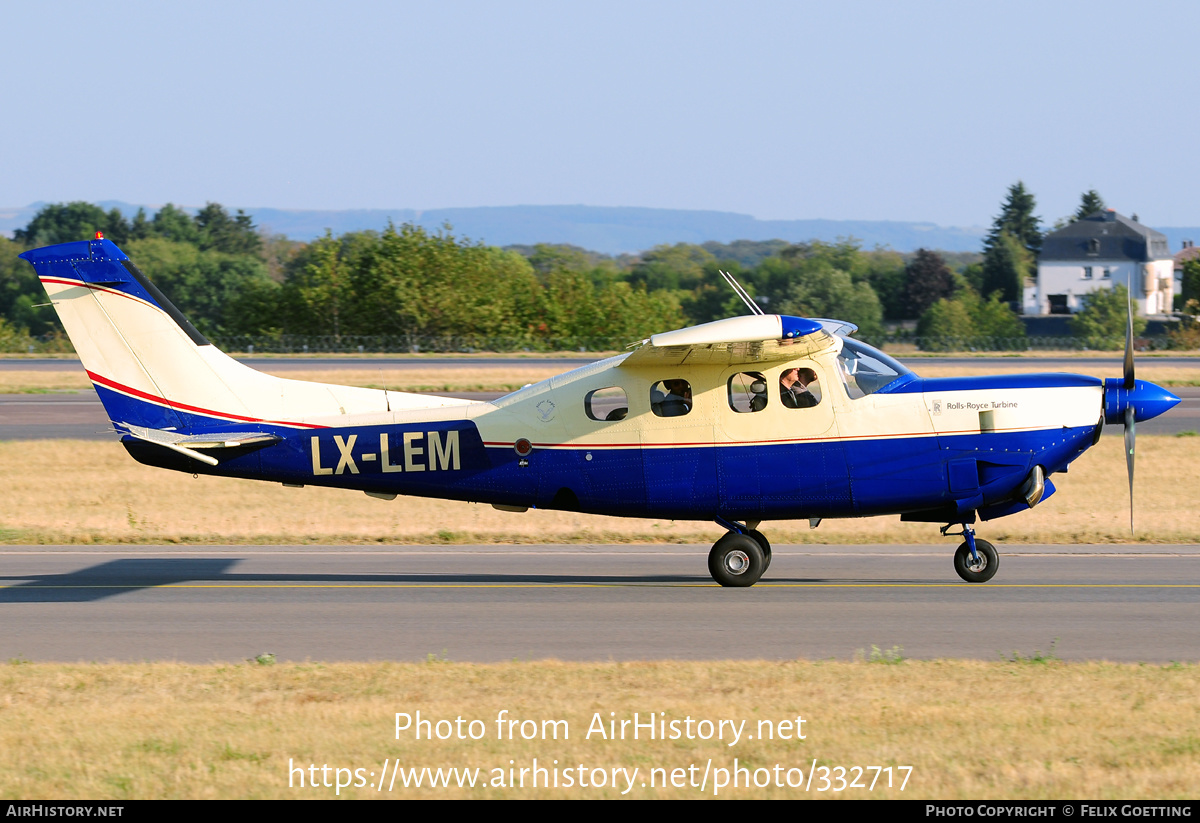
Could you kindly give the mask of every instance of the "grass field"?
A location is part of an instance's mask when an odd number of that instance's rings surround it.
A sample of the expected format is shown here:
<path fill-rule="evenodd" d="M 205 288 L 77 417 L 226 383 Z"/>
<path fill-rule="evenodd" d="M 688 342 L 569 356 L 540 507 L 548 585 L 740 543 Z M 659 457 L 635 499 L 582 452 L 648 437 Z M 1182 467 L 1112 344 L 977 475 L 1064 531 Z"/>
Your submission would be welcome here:
<path fill-rule="evenodd" d="M 550 661 L 478 665 L 432 660 L 425 664 L 323 664 L 188 666 L 173 664 L 93 665 L 0 664 L 0 798 L 39 799 L 394 797 L 555 798 L 624 797 L 1047 799 L 1193 799 L 1200 779 L 1200 665 L 1065 664 L 1032 650 L 993 662 L 908 661 L 895 649 L 883 653 L 865 650 L 861 662 L 669 662 L 570 664 Z M 394 761 L 404 768 L 480 769 L 477 788 L 403 788 L 403 777 L 389 783 Z M 634 717 L 680 721 L 678 739 L 604 740 L 592 724 Z M 462 734 L 479 740 L 415 740 L 411 728 L 396 734 L 396 712 L 417 715 L 425 720 L 463 720 Z M 693 739 L 705 730 L 699 721 L 746 721 L 737 743 L 728 724 L 722 740 L 687 739 L 689 718 Z M 532 788 L 532 772 L 519 773 L 536 759 L 542 768 L 559 768 L 559 787 Z M 580 767 L 597 787 L 564 786 L 563 772 Z M 505 719 L 537 722 L 512 727 L 500 741 L 495 719 L 506 709 Z M 683 787 L 662 786 L 674 769 Z M 747 771 L 733 788 L 735 761 Z M 389 771 L 381 792 L 377 781 L 387 759 Z M 309 763 L 323 786 L 310 787 Z"/>
<path fill-rule="evenodd" d="M 725 785 L 716 796 L 733 798 L 1148 799 L 1193 798 L 1200 781 L 1200 666 L 1192 662 L 1163 666 L 1060 662 L 1047 647 L 1007 653 L 993 661 L 905 661 L 902 649 L 863 649 L 860 661 L 572 663 L 533 661 L 481 666 L 431 657 L 426 664 L 274 664 L 269 657 L 239 665 L 0 663 L 0 797 L 13 799 L 256 798 L 348 797 L 711 798 L 738 765 L 746 768 L 739 787 Z M 140 466 L 115 442 L 28 441 L 0 443 L 0 541 L 11 544 L 307 543 L 320 544 L 613 542 L 712 542 L 722 531 L 713 524 L 594 517 L 561 512 L 503 513 L 487 506 L 403 497 L 387 503 L 353 492 L 184 475 Z M 1059 492 L 1035 510 L 981 525 L 981 536 L 998 543 L 1200 542 L 1200 437 L 1142 437 L 1138 439 L 1137 536 L 1130 537 L 1124 460 L 1120 438 L 1107 437 L 1055 480 Z M 423 390 L 506 390 L 559 370 L 480 368 L 460 377 L 452 371 L 285 373 L 290 377 Z M 893 517 L 842 521 L 769 523 L 774 543 L 927 543 L 939 541 L 935 525 L 903 523 Z M 754 740 L 607 740 L 585 736 L 594 719 L 631 719 L 634 712 L 670 720 L 744 721 Z M 485 733 L 476 741 L 396 739 L 395 714 L 420 712 L 425 719 L 480 719 Z M 477 788 L 436 788 L 376 784 L 387 760 L 388 767 L 480 769 Z M 566 720 L 570 739 L 496 740 L 495 718 L 502 710 L 516 720 Z M 0 372 L 0 392 L 60 390 L 87 386 L 79 377 L 42 372 Z M 1176 385 L 1200 378 L 1200 370 L 1162 369 L 1139 362 L 1139 377 Z M 533 759 L 543 768 L 558 768 L 559 788 L 531 787 Z M 565 787 L 565 772 L 582 766 L 590 784 L 606 774 L 604 787 Z M 761 721 L 792 731 L 791 739 L 759 740 Z M 975 373 L 968 367 L 922 369 L 923 374 Z M 794 720 L 802 715 L 806 739 L 796 740 Z"/>
<path fill-rule="evenodd" d="M 671 542 L 708 544 L 723 532 L 712 523 L 600 517 L 558 511 L 500 512 L 486 505 L 408 497 L 384 501 L 346 490 L 311 487 L 295 489 L 264 482 L 182 474 L 143 466 L 133 461 L 117 443 L 74 441 L 0 442 L 0 488 L 5 489 L 5 505 L 0 510 L 0 542 L 11 544 L 168 543 L 217 544 L 342 544 Z M 1200 508 L 1195 505 L 1196 488 L 1200 488 L 1200 437 L 1143 436 L 1138 439 L 1137 534 L 1129 534 L 1128 487 L 1121 439 L 1107 436 L 1072 465 L 1069 474 L 1054 477 L 1058 492 L 1035 509 L 981 525 L 979 534 L 996 543 L 1200 543 Z M 767 523 L 770 538 L 777 543 L 927 543 L 940 541 L 935 524 L 901 523 L 896 516 L 826 521 L 813 531 L 805 520 Z"/>

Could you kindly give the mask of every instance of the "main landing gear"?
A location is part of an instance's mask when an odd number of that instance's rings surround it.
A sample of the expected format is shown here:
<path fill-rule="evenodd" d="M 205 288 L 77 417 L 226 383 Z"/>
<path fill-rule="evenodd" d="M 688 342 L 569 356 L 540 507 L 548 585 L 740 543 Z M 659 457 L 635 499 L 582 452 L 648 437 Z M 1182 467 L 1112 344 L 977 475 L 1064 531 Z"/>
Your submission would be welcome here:
<path fill-rule="evenodd" d="M 719 520 L 717 522 L 731 530 L 714 544 L 710 551 L 708 563 L 711 576 L 716 582 L 725 587 L 748 587 L 754 585 L 771 564 L 771 546 L 766 537 L 754 527 L 758 523 L 749 523 L 745 525 Z"/>
<path fill-rule="evenodd" d="M 999 556 L 993 544 L 987 541 L 975 538 L 974 531 L 968 524 L 962 523 L 963 531 L 958 533 L 947 532 L 953 523 L 941 528 L 941 534 L 960 534 L 966 538 L 954 553 L 954 565 L 956 573 L 965 581 L 971 583 L 983 583 L 991 579 L 998 572 Z"/>

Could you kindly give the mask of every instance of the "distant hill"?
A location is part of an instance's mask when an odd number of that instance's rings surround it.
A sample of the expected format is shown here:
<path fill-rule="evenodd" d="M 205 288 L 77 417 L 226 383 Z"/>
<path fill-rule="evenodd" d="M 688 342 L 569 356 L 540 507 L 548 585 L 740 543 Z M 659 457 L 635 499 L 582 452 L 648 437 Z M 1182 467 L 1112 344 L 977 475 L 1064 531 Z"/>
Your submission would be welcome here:
<path fill-rule="evenodd" d="M 396 224 L 411 222 L 434 231 L 449 222 L 455 234 L 495 246 L 526 245 L 538 243 L 569 244 L 608 254 L 638 252 L 662 244 L 778 240 L 797 242 L 812 240 L 833 241 L 843 237 L 856 237 L 867 248 L 883 246 L 908 253 L 922 247 L 950 251 L 979 252 L 987 230 L 983 227 L 945 227 L 930 223 L 890 221 L 760 220 L 748 215 L 727 212 L 573 205 L 569 206 L 516 206 L 442 209 L 422 211 L 411 209 L 374 209 L 331 211 L 245 208 L 257 225 L 297 240 L 310 240 L 330 229 L 335 235 L 358 230 L 381 230 L 390 218 Z M 10 233 L 28 224 L 43 202 L 20 208 L 0 208 L 0 232 Z M 1183 239 L 1200 240 L 1200 228 L 1161 228 L 1175 251 Z M 118 208 L 131 217 L 139 206 L 104 200 L 102 208 Z"/>

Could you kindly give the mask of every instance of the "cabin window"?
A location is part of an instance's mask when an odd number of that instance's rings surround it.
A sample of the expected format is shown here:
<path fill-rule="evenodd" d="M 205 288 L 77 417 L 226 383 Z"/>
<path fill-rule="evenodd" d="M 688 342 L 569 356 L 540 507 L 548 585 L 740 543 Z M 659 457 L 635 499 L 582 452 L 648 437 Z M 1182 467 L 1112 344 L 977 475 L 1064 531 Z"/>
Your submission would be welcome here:
<path fill-rule="evenodd" d="M 730 408 L 734 411 L 740 413 L 749 413 L 761 411 L 766 407 L 768 399 L 767 394 L 767 383 L 763 374 L 755 372 L 746 372 L 733 375 L 728 382 L 728 400 Z"/>
<path fill-rule="evenodd" d="M 818 373 L 810 367 L 787 367 L 781 373 L 779 383 L 781 404 L 786 408 L 810 408 L 816 406 L 820 403 L 822 395 Z"/>
<path fill-rule="evenodd" d="M 838 356 L 838 370 L 850 399 L 856 399 L 873 393 L 896 381 L 901 376 L 911 374 L 909 369 L 887 355 L 859 341 L 843 338 L 843 347 Z"/>
<path fill-rule="evenodd" d="M 689 413 L 692 407 L 692 393 L 690 384 L 686 380 L 675 378 L 658 381 L 652 386 L 650 394 L 652 411 L 656 416 L 663 417 L 683 416 Z"/>
<path fill-rule="evenodd" d="M 626 393 L 622 388 L 614 386 L 595 390 L 587 393 L 584 400 L 585 412 L 590 419 L 603 422 L 623 420 L 628 412 L 628 403 Z"/>

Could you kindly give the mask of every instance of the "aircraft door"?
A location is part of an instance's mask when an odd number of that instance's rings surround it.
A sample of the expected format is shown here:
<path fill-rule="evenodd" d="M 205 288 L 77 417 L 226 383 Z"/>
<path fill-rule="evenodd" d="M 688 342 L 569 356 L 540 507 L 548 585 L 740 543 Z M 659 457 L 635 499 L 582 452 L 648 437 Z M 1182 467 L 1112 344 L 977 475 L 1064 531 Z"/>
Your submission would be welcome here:
<path fill-rule="evenodd" d="M 665 367 L 664 372 L 642 382 L 643 402 L 649 401 L 650 410 L 639 417 L 647 508 L 655 517 L 710 517 L 716 494 L 716 474 L 713 444 L 717 398 L 715 369 Z"/>
<path fill-rule="evenodd" d="M 722 401 L 718 420 L 717 471 L 723 514 L 733 519 L 762 519 L 825 516 L 850 507 L 849 482 L 844 451 L 835 426 L 834 377 L 814 361 L 798 361 L 762 370 L 748 364 L 730 368 L 722 374 Z"/>

